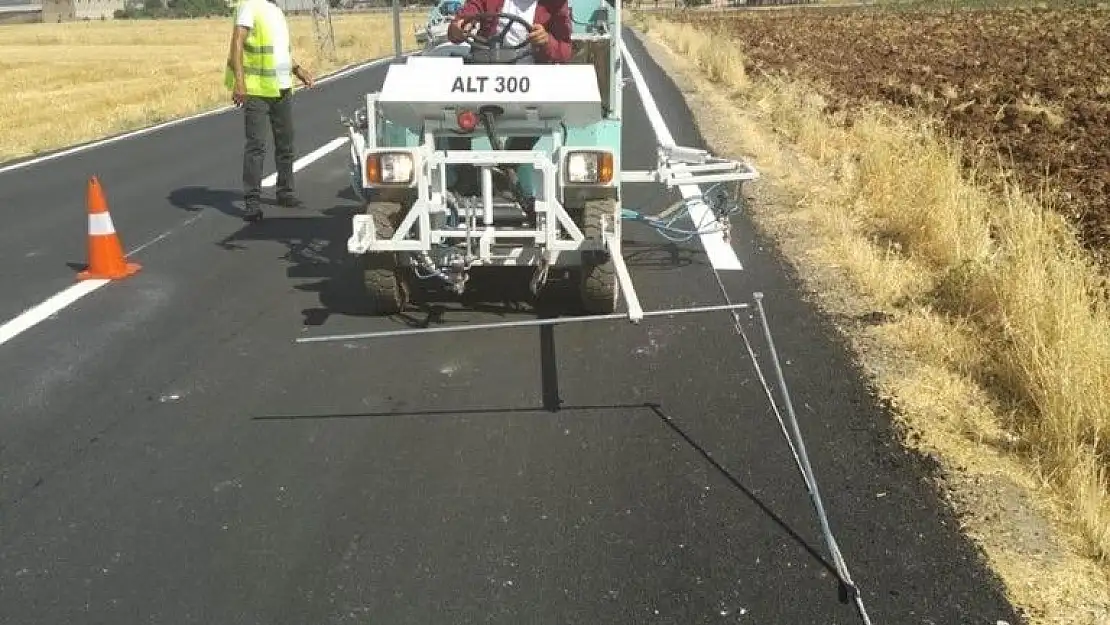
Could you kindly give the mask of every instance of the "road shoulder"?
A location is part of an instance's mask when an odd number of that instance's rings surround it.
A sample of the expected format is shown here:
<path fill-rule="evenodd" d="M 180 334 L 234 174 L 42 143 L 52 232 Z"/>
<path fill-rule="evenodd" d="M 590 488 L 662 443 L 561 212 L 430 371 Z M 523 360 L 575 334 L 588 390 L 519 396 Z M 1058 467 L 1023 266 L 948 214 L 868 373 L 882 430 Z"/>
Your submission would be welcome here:
<path fill-rule="evenodd" d="M 1104 623 L 1110 614 L 1110 585 L 1094 563 L 1082 556 L 1080 546 L 1059 529 L 1062 514 L 1036 494 L 1038 485 L 1026 470 L 961 436 L 900 408 L 895 415 L 902 436 L 899 442 L 937 468 L 929 479 L 960 522 L 961 530 L 983 554 L 987 566 L 1001 579 L 1009 599 L 1030 623 Z M 884 342 L 878 328 L 882 320 L 835 267 L 820 263 L 810 254 L 820 233 L 805 220 L 805 211 L 800 209 L 804 184 L 820 184 L 826 177 L 772 130 L 774 126 L 751 111 L 739 111 L 726 92 L 702 77 L 695 66 L 650 36 L 635 32 L 645 49 L 681 90 L 707 144 L 717 155 L 742 154 L 753 160 L 764 178 L 749 187 L 749 217 L 775 245 L 805 286 L 805 296 L 826 315 L 852 348 L 853 354 L 875 387 L 897 407 L 900 403 L 892 379 L 909 379 L 919 373 L 921 365 Z"/>

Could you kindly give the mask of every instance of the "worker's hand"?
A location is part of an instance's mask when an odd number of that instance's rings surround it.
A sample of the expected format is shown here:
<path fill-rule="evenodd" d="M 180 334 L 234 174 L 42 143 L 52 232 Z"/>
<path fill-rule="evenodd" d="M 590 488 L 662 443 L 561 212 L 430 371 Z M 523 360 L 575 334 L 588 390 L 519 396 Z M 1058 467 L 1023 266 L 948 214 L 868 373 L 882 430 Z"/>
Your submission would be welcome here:
<path fill-rule="evenodd" d="M 544 27 L 539 24 L 535 24 L 529 34 L 527 40 L 534 46 L 539 47 L 546 46 L 548 39 L 548 34 Z"/>
<path fill-rule="evenodd" d="M 297 76 L 306 87 L 310 89 L 314 86 L 315 82 L 314 78 L 311 73 L 304 69 L 298 66 L 297 71 Z"/>
<path fill-rule="evenodd" d="M 448 28 L 447 34 L 448 40 L 455 44 L 461 43 L 465 41 L 466 35 L 462 28 L 463 17 L 458 17 L 450 21 Z"/>
<path fill-rule="evenodd" d="M 244 104 L 246 97 L 246 88 L 243 82 L 237 80 L 233 89 L 232 98 L 235 106 L 240 107 Z"/>

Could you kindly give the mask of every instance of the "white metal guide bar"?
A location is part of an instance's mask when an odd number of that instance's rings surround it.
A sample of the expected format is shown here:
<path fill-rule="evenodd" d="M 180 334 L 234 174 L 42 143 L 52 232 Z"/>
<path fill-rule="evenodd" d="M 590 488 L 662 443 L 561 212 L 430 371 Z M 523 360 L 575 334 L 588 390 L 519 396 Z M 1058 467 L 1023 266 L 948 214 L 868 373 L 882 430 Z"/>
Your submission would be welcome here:
<path fill-rule="evenodd" d="M 625 320 L 629 318 L 628 313 L 613 313 L 611 314 L 574 316 L 498 322 L 482 324 L 473 324 L 414 329 L 410 330 L 399 330 L 310 337 L 303 337 L 296 339 L 297 343 L 333 342 L 366 339 L 481 330 L 487 330 L 544 326 L 611 320 Z M 652 317 L 711 312 L 749 308 L 750 304 L 741 304 L 715 305 L 647 311 L 642 312 L 642 317 Z"/>
<path fill-rule="evenodd" d="M 787 432 L 783 419 L 750 343 L 739 322 L 739 317 L 733 312 L 735 328 L 744 341 L 751 359 L 792 452 L 809 494 L 820 524 L 820 528 L 843 588 L 849 592 L 865 625 L 872 624 L 863 602 L 862 593 L 851 577 L 830 525 L 806 449 L 772 335 L 762 302 L 763 294 L 757 291 L 753 296 L 760 323 L 772 362 L 775 375 L 790 424 L 791 431 Z"/>
<path fill-rule="evenodd" d="M 635 170 L 621 172 L 621 182 L 638 183 L 662 183 L 669 188 L 681 185 L 696 185 L 725 182 L 741 182 L 757 180 L 759 176 L 758 172 L 745 162 L 715 157 L 705 150 L 679 146 L 663 145 L 657 147 L 657 168 L 649 171 Z"/>

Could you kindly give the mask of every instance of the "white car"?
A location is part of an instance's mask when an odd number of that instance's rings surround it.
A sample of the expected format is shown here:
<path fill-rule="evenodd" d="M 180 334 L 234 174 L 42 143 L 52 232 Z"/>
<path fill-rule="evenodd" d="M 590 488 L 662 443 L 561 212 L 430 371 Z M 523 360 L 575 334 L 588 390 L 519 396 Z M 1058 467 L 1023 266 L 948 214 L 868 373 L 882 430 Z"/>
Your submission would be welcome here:
<path fill-rule="evenodd" d="M 416 25 L 414 29 L 416 42 L 428 49 L 447 41 L 447 31 L 450 21 L 462 6 L 461 0 L 443 0 L 430 10 L 427 21 L 423 24 Z"/>

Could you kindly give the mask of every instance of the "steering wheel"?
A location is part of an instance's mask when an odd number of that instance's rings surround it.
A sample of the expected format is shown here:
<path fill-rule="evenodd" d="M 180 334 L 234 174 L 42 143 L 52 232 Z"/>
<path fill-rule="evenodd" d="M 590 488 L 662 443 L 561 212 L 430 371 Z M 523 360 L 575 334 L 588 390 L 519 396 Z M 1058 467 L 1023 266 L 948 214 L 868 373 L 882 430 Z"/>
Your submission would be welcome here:
<path fill-rule="evenodd" d="M 491 20 L 496 24 L 501 18 L 505 18 L 507 22 L 500 32 L 496 32 L 489 37 L 482 36 L 475 33 L 467 32 L 464 41 L 470 46 L 472 59 L 476 62 L 510 64 L 532 54 L 531 44 L 525 39 L 514 45 L 504 45 L 505 39 L 513 25 L 517 23 L 524 27 L 526 32 L 531 32 L 533 26 L 517 15 L 498 12 L 482 12 L 461 18 L 459 26 L 463 29 L 476 22 Z M 505 50 L 516 54 L 504 54 Z"/>

